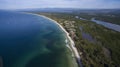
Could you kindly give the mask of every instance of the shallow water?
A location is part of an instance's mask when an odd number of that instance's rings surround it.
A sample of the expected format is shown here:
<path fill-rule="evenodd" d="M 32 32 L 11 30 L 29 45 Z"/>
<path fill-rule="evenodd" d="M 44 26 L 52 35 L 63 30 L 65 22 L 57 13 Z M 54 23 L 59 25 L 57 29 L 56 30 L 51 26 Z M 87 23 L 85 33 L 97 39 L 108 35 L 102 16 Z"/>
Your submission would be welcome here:
<path fill-rule="evenodd" d="M 73 67 L 72 64 L 72 59 L 70 63 L 70 59 L 68 58 L 68 54 L 70 57 L 71 53 L 68 52 L 65 45 L 66 45 L 65 40 L 66 39 L 64 34 L 62 30 L 52 21 L 49 20 L 45 18 L 38 16 L 30 14 L 21 13 L 5 11 L 0 11 L 0 56 L 2 59 L 3 67 Z"/>

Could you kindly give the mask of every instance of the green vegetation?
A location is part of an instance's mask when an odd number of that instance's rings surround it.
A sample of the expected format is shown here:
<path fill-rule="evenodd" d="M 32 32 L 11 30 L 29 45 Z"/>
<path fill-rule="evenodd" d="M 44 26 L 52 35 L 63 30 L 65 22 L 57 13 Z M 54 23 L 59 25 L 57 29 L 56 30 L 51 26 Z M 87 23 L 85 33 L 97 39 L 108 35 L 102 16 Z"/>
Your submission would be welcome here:
<path fill-rule="evenodd" d="M 66 28 L 65 21 L 75 21 L 74 26 L 72 29 L 75 29 L 75 37 L 73 39 L 75 42 L 77 48 L 80 54 L 82 62 L 84 66 L 85 67 L 120 67 L 120 63 L 119 65 L 120 59 L 120 32 L 117 32 L 106 28 L 102 26 L 97 24 L 90 21 L 77 19 L 74 14 L 57 13 L 36 13 L 39 14 L 44 15 L 53 19 L 60 23 L 65 29 L 69 32 L 68 28 Z M 90 42 L 90 41 L 83 38 L 82 36 L 82 32 L 80 31 L 80 27 L 83 27 L 83 31 L 90 34 L 96 41 L 97 42 Z"/>
<path fill-rule="evenodd" d="M 104 21 L 116 24 L 120 25 L 120 13 L 117 14 L 113 13 L 82 13 L 78 14 L 75 14 L 81 17 L 82 18 L 84 18 L 88 20 L 92 20 L 90 19 L 94 17 L 95 19 Z"/>

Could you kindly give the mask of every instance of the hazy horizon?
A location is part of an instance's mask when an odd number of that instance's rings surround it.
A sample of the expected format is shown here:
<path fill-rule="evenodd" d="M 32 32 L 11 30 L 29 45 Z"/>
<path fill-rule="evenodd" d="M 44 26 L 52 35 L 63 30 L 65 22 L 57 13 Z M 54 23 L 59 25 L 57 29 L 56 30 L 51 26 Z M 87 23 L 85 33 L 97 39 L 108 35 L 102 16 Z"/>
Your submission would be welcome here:
<path fill-rule="evenodd" d="M 29 9 L 44 8 L 73 8 L 88 9 L 115 9 L 120 8 L 120 0 L 54 0 L 50 1 L 46 0 L 19 0 L 21 1 L 15 0 L 0 0 L 0 9 Z"/>

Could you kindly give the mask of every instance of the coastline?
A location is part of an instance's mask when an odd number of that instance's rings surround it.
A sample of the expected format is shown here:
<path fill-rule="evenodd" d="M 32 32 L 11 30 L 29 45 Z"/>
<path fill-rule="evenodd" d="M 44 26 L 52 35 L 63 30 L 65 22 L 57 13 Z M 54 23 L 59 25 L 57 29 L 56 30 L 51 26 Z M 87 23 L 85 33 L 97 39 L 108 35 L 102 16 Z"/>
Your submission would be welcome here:
<path fill-rule="evenodd" d="M 61 25 L 56 21 L 46 16 L 38 14 L 32 13 L 21 12 L 23 13 L 35 15 L 42 17 L 54 22 L 54 23 L 60 27 L 62 31 L 66 34 L 66 38 L 65 43 L 66 41 L 66 46 L 69 50 L 70 48 L 71 53 L 72 51 L 72 55 L 76 60 L 77 65 L 78 63 L 78 67 L 83 67 L 82 62 L 81 64 L 81 59 L 78 51 L 76 47 L 75 48 L 75 44 L 71 37 L 70 37 L 68 32 L 66 31 L 62 25 Z M 68 43 L 69 42 L 71 43 Z"/>
<path fill-rule="evenodd" d="M 66 35 L 67 39 L 66 38 L 66 42 L 71 42 L 70 43 L 69 45 L 66 45 L 73 53 L 76 60 L 78 64 L 78 66 L 83 67 L 82 65 L 80 56 L 76 47 L 75 48 L 75 44 L 71 37 L 70 37 L 68 32 L 66 31 L 62 25 L 61 25 L 56 21 L 48 17 L 42 15 L 38 15 L 40 16 L 48 19 L 52 21 L 58 25 Z M 69 40 L 70 41 L 68 41 L 68 40 Z"/>

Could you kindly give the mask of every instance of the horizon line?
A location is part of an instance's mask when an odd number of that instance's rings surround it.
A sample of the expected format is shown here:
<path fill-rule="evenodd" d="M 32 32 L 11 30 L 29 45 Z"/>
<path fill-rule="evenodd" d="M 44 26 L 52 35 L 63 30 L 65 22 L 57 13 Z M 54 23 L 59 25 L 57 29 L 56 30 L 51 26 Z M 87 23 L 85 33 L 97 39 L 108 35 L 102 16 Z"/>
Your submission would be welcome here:
<path fill-rule="evenodd" d="M 102 9 L 120 9 L 120 8 L 59 8 L 61 7 L 57 8 L 58 7 L 55 8 L 47 7 L 45 8 L 26 8 L 14 9 L 0 9 L 1 10 L 25 10 L 38 9 L 99 9 L 97 10 Z"/>

